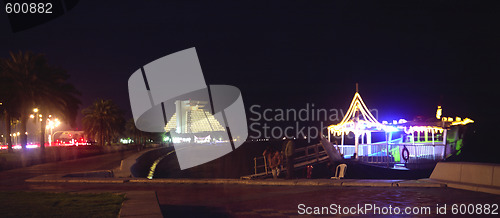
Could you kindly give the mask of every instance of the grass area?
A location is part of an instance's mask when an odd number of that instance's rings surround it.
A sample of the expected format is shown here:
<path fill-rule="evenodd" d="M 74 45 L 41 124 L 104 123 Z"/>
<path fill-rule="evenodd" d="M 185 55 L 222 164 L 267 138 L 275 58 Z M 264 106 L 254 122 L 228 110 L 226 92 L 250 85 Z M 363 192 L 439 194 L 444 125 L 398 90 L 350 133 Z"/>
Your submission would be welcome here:
<path fill-rule="evenodd" d="M 116 218 L 120 210 L 122 203 L 125 199 L 124 194 L 100 193 L 95 194 L 91 193 L 60 193 L 38 192 L 8 191 L 0 191 L 0 217 L 111 217 Z"/>

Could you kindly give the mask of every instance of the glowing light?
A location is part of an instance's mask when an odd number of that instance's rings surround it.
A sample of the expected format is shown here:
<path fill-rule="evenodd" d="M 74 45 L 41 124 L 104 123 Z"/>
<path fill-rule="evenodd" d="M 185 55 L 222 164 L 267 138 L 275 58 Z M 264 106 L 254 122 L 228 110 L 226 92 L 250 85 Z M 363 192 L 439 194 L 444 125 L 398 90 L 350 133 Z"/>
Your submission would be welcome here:
<path fill-rule="evenodd" d="M 30 118 L 34 118 L 34 115 L 32 114 L 30 114 Z"/>
<path fill-rule="evenodd" d="M 29 144 L 25 146 L 27 147 L 25 148 L 37 148 L 38 146 L 39 145 Z"/>
<path fill-rule="evenodd" d="M 441 106 L 438 106 L 436 113 L 436 117 L 437 119 L 441 119 L 442 114 L 442 110 Z"/>
<path fill-rule="evenodd" d="M 407 120 L 403 119 L 399 119 L 398 123 L 400 124 L 407 123 Z"/>
<path fill-rule="evenodd" d="M 174 152 L 176 151 L 174 150 L 169 152 L 168 153 L 154 161 L 151 167 L 150 166 L 150 170 L 147 177 L 149 179 L 153 179 L 153 178 L 155 171 L 156 167 L 161 160 Z"/>
<path fill-rule="evenodd" d="M 211 136 L 209 135 L 205 137 L 200 137 L 194 136 L 194 142 L 197 143 L 209 143 L 211 139 Z"/>
<path fill-rule="evenodd" d="M 165 136 L 164 138 L 163 136 L 163 141 L 166 142 L 170 142 L 170 140 L 171 140 L 169 136 Z"/>
<path fill-rule="evenodd" d="M 133 140 L 129 138 L 121 138 L 120 141 L 122 144 L 130 144 Z M 83 142 L 83 138 L 82 137 L 81 142 Z"/>
<path fill-rule="evenodd" d="M 40 110 L 38 108 L 34 108 L 33 111 L 35 113 L 36 113 Z"/>
<path fill-rule="evenodd" d="M 190 143 L 192 139 L 188 137 L 188 138 L 177 137 L 173 137 L 173 143 L 185 143 L 183 142 L 188 143 Z"/>
<path fill-rule="evenodd" d="M 411 134 L 414 132 L 430 132 L 437 133 L 441 133 L 445 130 L 441 127 L 429 126 L 410 126 L 409 128 L 405 128 L 404 130 L 406 134 Z"/>
<path fill-rule="evenodd" d="M 55 120 L 48 120 L 48 122 L 46 126 L 46 128 L 50 129 L 54 129 L 54 128 L 59 126 L 60 125 L 60 121 L 56 118 Z"/>
<path fill-rule="evenodd" d="M 371 129 L 382 130 L 386 128 L 384 125 L 378 122 L 368 109 L 358 92 L 356 92 L 351 103 L 349 108 L 346 114 L 340 123 L 336 125 L 332 125 L 327 128 L 331 133 L 335 135 L 348 134 L 349 132 L 353 132 L 357 134 L 367 129 Z M 358 116 L 356 114 L 363 116 L 364 120 L 356 120 Z"/>
<path fill-rule="evenodd" d="M 391 126 L 386 126 L 385 128 L 384 126 L 384 131 L 387 132 L 395 132 L 400 131 L 397 127 Z"/>
<path fill-rule="evenodd" d="M 469 118 L 466 118 L 462 120 L 458 120 L 457 118 L 457 121 L 452 122 L 451 125 L 465 125 L 470 123 L 474 123 L 474 120 L 473 120 Z"/>

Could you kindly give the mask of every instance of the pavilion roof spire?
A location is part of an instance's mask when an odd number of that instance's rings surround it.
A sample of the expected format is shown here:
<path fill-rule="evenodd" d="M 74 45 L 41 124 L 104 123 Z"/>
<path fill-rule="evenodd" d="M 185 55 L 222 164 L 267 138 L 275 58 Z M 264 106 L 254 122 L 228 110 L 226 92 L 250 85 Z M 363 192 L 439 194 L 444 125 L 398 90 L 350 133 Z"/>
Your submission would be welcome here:
<path fill-rule="evenodd" d="M 356 125 L 356 123 L 361 123 L 365 126 L 363 128 L 376 130 L 374 129 L 382 130 L 384 126 L 378 122 L 369 109 L 365 104 L 358 92 L 358 83 L 356 83 L 356 92 L 352 100 L 349 108 L 347 112 L 343 118 L 341 122 L 336 125 L 332 125 L 327 128 L 332 132 L 337 135 L 339 135 L 343 133 L 347 133 L 353 131 L 358 131 L 361 125 Z M 362 115 L 362 119 L 357 120 L 358 115 Z"/>

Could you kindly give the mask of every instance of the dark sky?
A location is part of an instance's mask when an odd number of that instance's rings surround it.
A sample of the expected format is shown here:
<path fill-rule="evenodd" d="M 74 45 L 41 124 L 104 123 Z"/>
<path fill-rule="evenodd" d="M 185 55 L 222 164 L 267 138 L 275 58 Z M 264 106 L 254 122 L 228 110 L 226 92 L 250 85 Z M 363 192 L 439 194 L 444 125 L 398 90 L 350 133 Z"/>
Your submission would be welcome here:
<path fill-rule="evenodd" d="M 82 93 L 82 109 L 98 98 L 112 98 L 131 117 L 127 86 L 128 77 L 140 67 L 163 56 L 192 47 L 196 47 L 207 84 L 228 84 L 240 87 L 246 107 L 257 104 L 272 108 L 304 108 L 307 103 L 313 103 L 319 108 L 336 108 L 346 110 L 355 91 L 355 83 L 359 82 L 360 92 L 368 107 L 379 109 L 379 120 L 389 120 L 403 118 L 410 120 L 416 115 L 434 116 L 436 105 L 443 104 L 445 115 L 467 117 L 485 123 L 493 117 L 494 100 L 498 97 L 496 90 L 500 59 L 498 3 L 483 1 L 369 1 L 365 2 L 351 1 L 328 3 L 305 1 L 270 1 L 243 3 L 184 2 L 114 1 L 82 1 L 72 10 L 51 22 L 20 32 L 12 33 L 5 13 L 0 13 L 0 57 L 7 57 L 10 50 L 30 50 L 46 54 L 51 63 L 65 68 L 72 76 L 71 80 Z"/>

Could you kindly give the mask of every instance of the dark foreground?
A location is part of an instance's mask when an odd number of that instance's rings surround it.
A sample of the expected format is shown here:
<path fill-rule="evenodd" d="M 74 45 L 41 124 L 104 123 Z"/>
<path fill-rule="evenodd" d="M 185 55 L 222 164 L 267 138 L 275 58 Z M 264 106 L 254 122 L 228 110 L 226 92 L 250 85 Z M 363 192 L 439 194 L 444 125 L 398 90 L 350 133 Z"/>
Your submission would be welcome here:
<path fill-rule="evenodd" d="M 7 191 L 0 191 L 0 205 L 5 205 L 0 208 L 0 214 L 4 217 L 79 217 L 116 217 L 120 210 L 122 203 L 125 198 L 123 194 L 100 193 L 96 194 L 90 193 L 59 193 L 37 192 Z"/>
<path fill-rule="evenodd" d="M 159 205 L 164 217 L 234 217 L 291 216 L 320 213 L 327 215 L 340 214 L 359 215 L 364 213 L 370 215 L 384 214 L 417 215 L 444 215 L 444 213 L 449 216 L 460 214 L 480 215 L 500 213 L 497 208 L 500 201 L 500 196 L 490 194 L 447 188 L 405 188 L 383 187 L 336 187 L 314 186 L 273 186 L 239 185 L 179 184 L 133 184 L 129 183 L 117 184 L 34 183 L 26 186 L 28 190 L 79 192 L 102 192 L 125 193 L 129 191 L 138 191 L 151 190 L 156 192 Z M 466 211 L 467 209 L 460 211 L 460 207 L 466 207 L 483 208 Z M 344 211 L 344 206 L 349 209 Z M 368 210 L 371 204 L 372 209 Z"/>
<path fill-rule="evenodd" d="M 164 216 L 246 216 L 250 217 L 257 216 L 290 216 L 304 214 L 315 214 L 315 207 L 327 207 L 327 210 L 322 209 L 321 214 L 343 214 L 343 207 L 356 207 L 356 210 L 350 209 L 347 214 L 358 214 L 362 212 L 373 215 L 378 213 L 374 210 L 369 210 L 365 206 L 370 205 L 381 208 L 380 215 L 385 212 L 383 208 L 393 208 L 392 215 L 398 212 L 395 208 L 400 208 L 399 214 L 404 214 L 409 211 L 412 215 L 437 214 L 436 208 L 443 208 L 446 204 L 446 210 L 441 209 L 440 213 L 445 213 L 452 216 L 457 211 L 452 211 L 453 204 L 459 205 L 463 204 L 467 205 L 472 204 L 476 207 L 500 203 L 500 196 L 445 188 L 379 188 L 371 187 L 367 188 L 359 187 L 311 187 L 279 186 L 275 187 L 259 186 L 217 185 L 212 186 L 194 185 L 175 185 L 162 188 L 158 190 L 158 198 Z M 358 211 L 358 207 L 364 207 L 364 209 Z M 489 214 L 494 213 L 490 208 Z M 478 214 L 479 210 L 471 213 Z M 405 212 L 405 208 L 412 208 Z M 482 214 L 486 213 L 483 209 Z"/>
<path fill-rule="evenodd" d="M 155 191 L 163 216 L 168 217 L 198 217 L 227 216 L 248 217 L 271 216 L 289 216 L 320 213 L 329 215 L 343 213 L 354 214 L 367 213 L 371 215 L 396 213 L 403 214 L 410 212 L 412 216 L 418 214 L 432 214 L 441 216 L 444 212 L 448 216 L 459 214 L 481 215 L 499 213 L 500 196 L 490 194 L 446 188 L 414 188 L 392 187 L 336 187 L 314 186 L 280 186 L 209 184 L 160 184 L 144 183 L 98 184 L 80 183 L 26 183 L 26 179 L 45 174 L 66 173 L 96 170 L 112 169 L 118 167 L 122 158 L 132 154 L 130 151 L 122 153 L 108 154 L 68 161 L 46 164 L 0 172 L 0 190 L 12 190 L 58 192 L 97 192 L 126 193 L 132 191 Z M 367 211 L 367 205 L 373 209 Z"/>

